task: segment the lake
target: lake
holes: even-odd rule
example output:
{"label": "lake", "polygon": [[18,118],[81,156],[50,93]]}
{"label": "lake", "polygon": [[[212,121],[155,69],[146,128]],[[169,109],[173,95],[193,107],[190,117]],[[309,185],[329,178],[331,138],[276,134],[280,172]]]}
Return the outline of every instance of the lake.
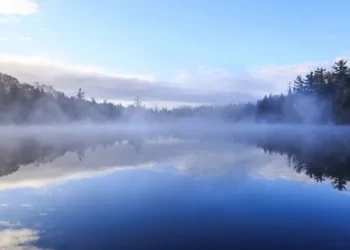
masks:
{"label": "lake", "polygon": [[345,131],[317,129],[298,131],[271,129],[254,133],[241,131],[214,133],[191,132],[111,133],[104,131],[97,133],[74,133],[70,131],[40,135],[42,131],[23,135],[5,132],[1,133],[0,152],[0,249],[209,249],[350,249],[349,235],[350,231],[350,196],[347,190],[347,182],[350,178],[350,138]]}

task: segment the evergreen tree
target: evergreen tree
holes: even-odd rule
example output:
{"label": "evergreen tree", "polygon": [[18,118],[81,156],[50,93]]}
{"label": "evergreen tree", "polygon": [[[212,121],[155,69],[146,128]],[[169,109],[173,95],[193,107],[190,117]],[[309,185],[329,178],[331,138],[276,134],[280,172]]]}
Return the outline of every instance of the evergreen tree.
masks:
{"label": "evergreen tree", "polygon": [[77,99],[82,100],[85,98],[85,92],[81,89],[83,88],[79,88],[77,95],[76,94]]}

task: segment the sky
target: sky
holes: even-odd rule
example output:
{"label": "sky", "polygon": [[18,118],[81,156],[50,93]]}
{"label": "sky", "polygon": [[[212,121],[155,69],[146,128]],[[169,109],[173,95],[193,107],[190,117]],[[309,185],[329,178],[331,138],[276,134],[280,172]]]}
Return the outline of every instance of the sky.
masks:
{"label": "sky", "polygon": [[106,100],[125,103],[130,102],[139,95],[145,104],[166,106],[235,103],[253,101],[269,93],[277,94],[285,92],[288,86],[296,77],[320,66],[329,68],[334,61],[340,58],[347,58],[349,51],[348,41],[350,36],[345,27],[348,20],[349,1],[341,0],[336,2],[311,0],[307,1],[218,0],[214,1],[184,0],[171,1],[143,0],[124,1],[118,0],[0,0],[0,71],[15,76],[22,82],[38,82],[51,85],[69,95],[74,95],[80,87],[84,89],[88,97],[94,96],[97,100]]}

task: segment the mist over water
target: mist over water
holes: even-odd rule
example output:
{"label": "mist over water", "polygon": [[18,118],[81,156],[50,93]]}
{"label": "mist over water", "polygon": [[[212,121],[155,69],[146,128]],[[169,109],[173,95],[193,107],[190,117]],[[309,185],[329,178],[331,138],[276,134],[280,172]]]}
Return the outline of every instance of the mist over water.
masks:
{"label": "mist over water", "polygon": [[[5,248],[12,249],[23,246],[39,249],[144,249],[145,243],[148,249],[216,249],[219,241],[222,249],[255,249],[279,247],[290,249],[308,246],[312,249],[328,249],[337,241],[336,249],[348,249],[349,245],[345,237],[349,231],[350,217],[347,212],[350,202],[346,186],[350,178],[350,130],[347,126],[309,125],[298,126],[284,125],[209,123],[183,121],[171,124],[141,123],[132,125],[114,124],[103,125],[81,124],[62,126],[9,126],[0,128],[0,238]],[[340,217],[343,223],[339,224]]]}
{"label": "mist over water", "polygon": [[[166,125],[151,123],[141,123],[132,125],[118,124],[101,125],[83,124],[60,126],[45,125],[41,126],[5,126],[0,129],[0,152],[4,157],[11,155],[20,159],[30,154],[34,161],[44,159],[50,154],[53,159],[61,157],[70,152],[84,152],[92,148],[110,146],[114,147],[120,144],[125,144],[135,148],[135,154],[143,155],[143,147],[144,143],[147,149],[150,141],[159,146],[165,142],[190,149],[194,146],[207,146],[209,151],[225,145],[227,151],[238,145],[249,148],[262,149],[265,153],[286,155],[289,161],[299,156],[317,160],[320,157],[330,157],[330,159],[346,160],[350,150],[350,127],[344,126],[316,125],[276,125],[238,124],[234,125],[226,123],[203,123],[191,121],[192,122],[179,122]],[[97,161],[103,161],[103,158],[98,158]],[[118,157],[124,156],[118,153]]]}
{"label": "mist over water", "polygon": [[312,2],[260,1],[108,1],[0,0],[0,250],[120,250],[280,250],[350,250],[350,218],[350,78],[348,34],[346,27],[350,2],[341,4]]}

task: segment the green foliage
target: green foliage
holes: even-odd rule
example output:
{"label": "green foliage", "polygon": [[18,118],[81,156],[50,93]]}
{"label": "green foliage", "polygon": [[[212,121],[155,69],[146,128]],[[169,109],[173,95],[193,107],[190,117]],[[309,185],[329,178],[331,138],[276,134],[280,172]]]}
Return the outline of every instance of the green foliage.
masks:
{"label": "green foliage", "polygon": [[298,76],[295,80],[293,85],[289,87],[287,94],[266,96],[255,103],[239,104],[230,104],[222,106],[200,106],[194,107],[184,106],[171,109],[146,108],[141,101],[140,97],[136,97],[133,104],[127,107],[107,102],[98,103],[94,98],[90,100],[85,99],[85,92],[80,88],[75,97],[69,97],[47,85],[21,83],[14,77],[0,73],[0,123],[56,123],[82,121],[102,122],[109,121],[120,121],[131,120],[135,118],[148,119],[154,121],[169,121],[184,118],[196,118],[212,120],[218,119],[235,122],[244,120],[273,123],[325,123],[350,124],[350,71],[345,60],[341,60],[333,64],[331,72],[321,67],[303,76]]}
{"label": "green foliage", "polygon": [[257,121],[279,122],[314,123],[327,123],[346,124],[350,123],[350,71],[345,60],[341,60],[333,64],[331,72],[323,68],[319,68],[305,75],[305,77],[297,76],[294,82],[293,89],[288,91],[288,95],[276,96],[266,96],[261,100],[257,102]]}

